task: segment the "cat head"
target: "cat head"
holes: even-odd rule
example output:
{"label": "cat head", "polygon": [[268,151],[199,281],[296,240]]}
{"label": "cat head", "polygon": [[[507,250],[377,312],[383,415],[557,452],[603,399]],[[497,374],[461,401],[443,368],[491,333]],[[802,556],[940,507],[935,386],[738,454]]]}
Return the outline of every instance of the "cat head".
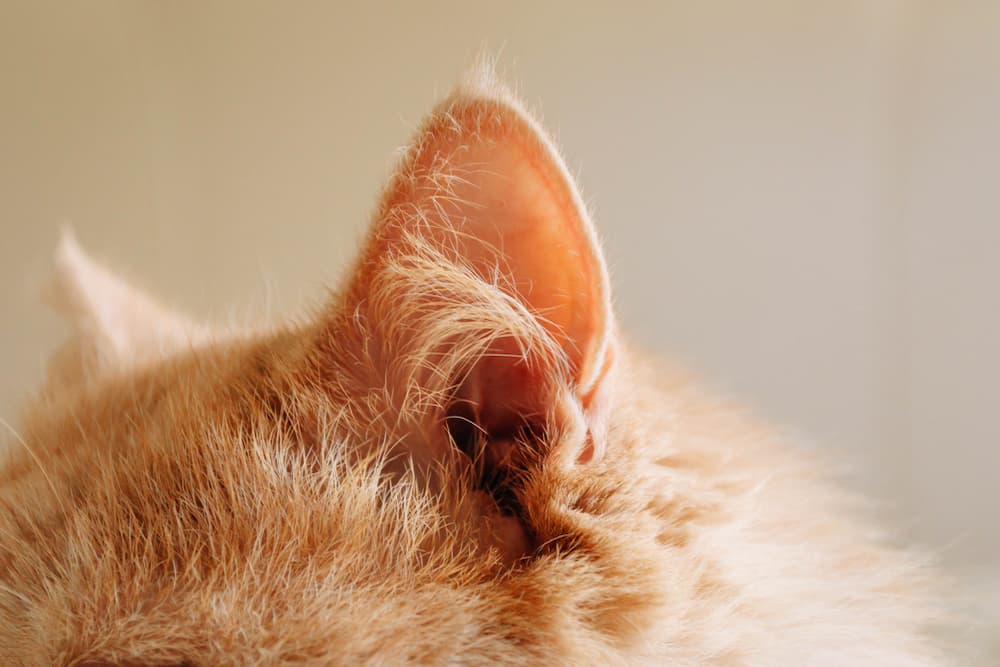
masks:
{"label": "cat head", "polygon": [[77,336],[53,361],[41,398],[29,412],[19,450],[1,475],[0,644],[17,660],[82,664],[253,664],[453,659],[460,655],[484,660],[601,651],[637,629],[656,588],[637,533],[653,541],[657,530],[627,512],[598,530],[589,515],[618,510],[634,489],[607,471],[623,465],[631,431],[620,427],[629,407],[616,388],[625,361],[612,314],[607,268],[581,195],[552,142],[514,96],[485,69],[476,72],[429,115],[388,183],[353,271],[327,303],[301,322],[252,333],[217,332],[176,315],[86,257],[70,239],[61,246],[52,299],[74,324]]}

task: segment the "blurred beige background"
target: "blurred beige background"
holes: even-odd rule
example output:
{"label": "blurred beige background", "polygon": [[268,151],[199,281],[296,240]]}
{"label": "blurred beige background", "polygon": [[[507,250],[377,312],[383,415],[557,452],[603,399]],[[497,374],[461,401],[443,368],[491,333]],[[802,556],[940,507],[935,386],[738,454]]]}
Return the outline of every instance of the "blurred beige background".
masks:
{"label": "blurred beige background", "polygon": [[71,222],[85,247],[172,302],[205,318],[289,313],[318,300],[352,255],[394,153],[436,97],[446,91],[483,43],[502,52],[501,61],[560,138],[597,214],[613,268],[620,317],[637,339],[701,369],[714,383],[821,446],[841,450],[856,466],[855,482],[881,500],[904,534],[937,550],[952,569],[1000,601],[1000,416],[1000,3],[993,1],[663,2],[644,5],[526,2],[484,3],[76,2],[2,0],[0,4],[0,359],[0,416],[11,422],[65,328],[34,301],[60,226]]}

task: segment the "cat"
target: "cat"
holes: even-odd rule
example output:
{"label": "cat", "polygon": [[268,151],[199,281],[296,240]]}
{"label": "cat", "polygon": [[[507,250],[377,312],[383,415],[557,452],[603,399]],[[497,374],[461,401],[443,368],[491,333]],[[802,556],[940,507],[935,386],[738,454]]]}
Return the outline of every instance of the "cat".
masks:
{"label": "cat", "polygon": [[227,332],[188,321],[94,262],[67,236],[58,250],[51,300],[73,323],[76,336],[53,357],[43,386],[25,411],[10,460],[0,472],[0,661],[6,665],[237,665],[474,664],[801,666],[942,665],[945,657],[927,632],[944,615],[933,573],[919,558],[894,548],[858,512],[852,497],[827,479],[826,466],[741,410],[704,392],[686,373],[633,350],[615,321],[605,260],[580,192],[549,136],[486,65],[478,67],[426,118],[383,193],[369,233],[345,284],[307,318],[277,326]]}

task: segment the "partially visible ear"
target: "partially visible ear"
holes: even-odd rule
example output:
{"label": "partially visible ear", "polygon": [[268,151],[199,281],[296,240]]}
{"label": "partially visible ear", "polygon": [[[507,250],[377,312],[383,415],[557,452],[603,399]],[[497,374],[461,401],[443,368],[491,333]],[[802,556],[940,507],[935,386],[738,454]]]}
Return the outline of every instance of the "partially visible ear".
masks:
{"label": "partially visible ear", "polygon": [[[560,155],[540,125],[486,67],[480,67],[439,106],[424,123],[385,192],[371,236],[347,296],[351,304],[370,304],[381,274],[392,269],[396,280],[421,280],[411,290],[425,293],[422,309],[432,315],[420,327],[435,326],[434,309],[439,311],[438,319],[455,318],[452,328],[440,327],[442,345],[469,347],[467,338],[494,339],[463,377],[451,379],[458,384],[458,398],[467,407],[460,416],[491,435],[517,429],[524,417],[558,413],[557,403],[569,398],[591,429],[603,428],[603,399],[613,359],[613,321],[607,270],[586,207]],[[533,327],[552,343],[558,358],[543,368],[517,341],[518,313],[527,313]],[[461,274],[507,296],[491,310],[471,287],[463,294],[445,284]],[[403,268],[400,259],[412,255],[431,256],[460,270],[451,274],[426,272]],[[382,303],[377,319],[406,320],[405,295],[394,303]],[[461,321],[461,314],[449,315],[460,300],[477,301],[479,309],[466,311],[480,326]],[[601,455],[602,437],[580,459],[587,460]],[[555,395],[559,387],[570,389],[570,397]]]}
{"label": "partially visible ear", "polygon": [[74,327],[75,336],[53,356],[49,368],[49,386],[83,382],[169,354],[203,335],[203,329],[164,307],[140,290],[131,286],[86,255],[69,232],[64,232],[56,251],[54,275],[43,291],[43,298]]}

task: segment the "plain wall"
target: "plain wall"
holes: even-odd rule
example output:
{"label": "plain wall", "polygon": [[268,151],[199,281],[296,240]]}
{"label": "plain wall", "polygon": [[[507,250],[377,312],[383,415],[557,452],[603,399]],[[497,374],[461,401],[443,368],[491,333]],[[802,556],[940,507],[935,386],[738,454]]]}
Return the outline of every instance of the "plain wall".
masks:
{"label": "plain wall", "polygon": [[319,301],[353,254],[396,148],[483,45],[501,52],[501,62],[558,136],[593,208],[612,264],[619,317],[635,339],[702,370],[710,380],[816,445],[841,450],[857,467],[856,482],[882,501],[903,532],[941,552],[957,572],[995,572],[1000,556],[996,471],[1000,469],[1000,186],[1000,3],[893,1],[603,4],[530,2],[482,3],[37,2],[4,0],[0,6],[0,370],[0,417],[15,424],[18,403],[39,379],[47,354],[68,331],[34,299],[61,226],[70,222],[85,247],[174,304],[215,319],[288,313]]}

